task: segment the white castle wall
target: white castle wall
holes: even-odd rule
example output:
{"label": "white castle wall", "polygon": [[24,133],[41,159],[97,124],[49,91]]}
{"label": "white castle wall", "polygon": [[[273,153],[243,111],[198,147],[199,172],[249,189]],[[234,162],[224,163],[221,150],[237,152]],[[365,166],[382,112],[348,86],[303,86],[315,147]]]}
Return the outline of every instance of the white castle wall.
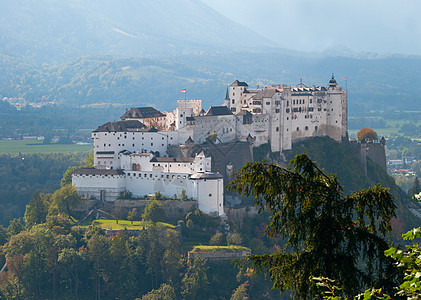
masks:
{"label": "white castle wall", "polygon": [[72,175],[72,185],[77,187],[78,194],[82,197],[100,199],[108,201],[112,201],[119,197],[121,192],[125,191],[125,175]]}
{"label": "white castle wall", "polygon": [[[160,132],[93,132],[92,135],[94,151],[94,164],[99,165],[116,168],[119,166],[118,157],[118,153],[123,150],[127,150],[133,152],[159,152],[161,156],[165,155],[167,150],[167,145],[179,145],[178,131],[162,131]],[[114,151],[114,155],[97,155],[98,150],[100,152],[105,152]]]}
{"label": "white castle wall", "polygon": [[215,214],[220,216],[225,214],[224,211],[224,192],[223,194],[224,189],[223,178],[216,179],[193,180],[194,189],[197,193],[196,199],[198,200],[198,205],[200,210],[207,214],[211,215]]}

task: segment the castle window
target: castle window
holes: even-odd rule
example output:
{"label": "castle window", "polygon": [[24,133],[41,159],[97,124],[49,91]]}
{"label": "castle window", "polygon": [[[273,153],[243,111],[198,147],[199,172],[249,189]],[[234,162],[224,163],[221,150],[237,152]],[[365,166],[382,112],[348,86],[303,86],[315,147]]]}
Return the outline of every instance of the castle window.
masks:
{"label": "castle window", "polygon": [[135,145],[136,144],[132,144],[133,148]]}
{"label": "castle window", "polygon": [[235,99],[232,99],[232,104],[235,104]]}
{"label": "castle window", "polygon": [[153,143],[151,143],[151,146],[153,146]]}
{"label": "castle window", "polygon": [[147,177],[147,174],[145,172],[144,177]]}
{"label": "castle window", "polygon": [[212,194],[209,194],[209,197],[212,197]]}
{"label": "castle window", "polygon": [[289,117],[287,117],[287,120],[289,120]]}
{"label": "castle window", "polygon": [[164,144],[161,145],[164,146]]}
{"label": "castle window", "polygon": [[289,101],[287,99],[287,108],[289,105]]}
{"label": "castle window", "polygon": [[312,99],[310,99],[309,101],[310,105],[312,103]]}
{"label": "castle window", "polygon": [[297,126],[296,131],[299,131],[299,127],[298,128]]}
{"label": "castle window", "polygon": [[290,109],[288,107],[286,110],[286,113],[289,113],[290,111]]}
{"label": "castle window", "polygon": [[150,178],[154,177],[152,176],[154,175],[150,174]]}
{"label": "castle window", "polygon": [[275,113],[279,113],[280,110],[279,109],[275,109]]}
{"label": "castle window", "polygon": [[270,102],[266,102],[266,105],[270,105]]}
{"label": "castle window", "polygon": [[276,131],[279,132],[279,127],[276,127]]}
{"label": "castle window", "polygon": [[305,130],[308,130],[308,126],[305,126]]}
{"label": "castle window", "polygon": [[315,131],[319,130],[318,129],[318,126],[315,126]]}

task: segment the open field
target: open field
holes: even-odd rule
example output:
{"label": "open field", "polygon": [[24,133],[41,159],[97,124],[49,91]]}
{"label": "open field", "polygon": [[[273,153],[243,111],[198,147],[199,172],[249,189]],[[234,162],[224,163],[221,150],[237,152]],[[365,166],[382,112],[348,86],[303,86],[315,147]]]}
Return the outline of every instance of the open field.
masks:
{"label": "open field", "polygon": [[0,154],[9,154],[28,153],[50,153],[77,152],[88,151],[92,150],[92,145],[61,144],[43,144],[39,141],[12,140],[0,140]]}
{"label": "open field", "polygon": [[[147,223],[140,221],[133,221],[133,226],[130,220],[118,220],[118,224],[117,225],[117,220],[112,220],[100,219],[92,222],[92,225],[97,225],[104,229],[121,230],[125,228],[130,229],[144,229],[144,228],[147,224]],[[157,224],[162,225],[169,228],[175,228],[175,226],[168,223],[158,222],[157,223]]]}

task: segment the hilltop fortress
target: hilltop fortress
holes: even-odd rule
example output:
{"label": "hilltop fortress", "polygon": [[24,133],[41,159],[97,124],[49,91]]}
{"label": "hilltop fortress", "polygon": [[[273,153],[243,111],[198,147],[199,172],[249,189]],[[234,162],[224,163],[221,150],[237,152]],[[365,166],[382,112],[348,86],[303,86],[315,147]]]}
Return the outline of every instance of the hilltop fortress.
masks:
{"label": "hilltop fortress", "polygon": [[[228,87],[222,106],[212,106],[207,111],[203,110],[201,100],[193,99],[179,99],[175,110],[171,112],[161,112],[151,107],[137,107],[126,110],[120,121],[105,123],[92,132],[94,155],[94,168],[77,170],[73,173],[72,180],[80,196],[108,201],[113,201],[126,192],[139,197],[157,192],[169,198],[184,192],[187,197],[197,200],[199,209],[211,215],[224,215],[224,182],[222,174],[212,172],[212,158],[205,156],[204,152],[192,153],[193,145],[212,144],[216,145],[237,142],[247,143],[253,147],[269,144],[272,152],[280,152],[292,149],[293,142],[315,136],[328,136],[337,141],[347,140],[347,92],[340,88],[332,75],[327,87],[313,86],[309,87],[302,83],[294,87],[279,85],[251,88],[245,83],[237,80]],[[178,157],[169,157],[169,148],[178,146],[183,154]]]}

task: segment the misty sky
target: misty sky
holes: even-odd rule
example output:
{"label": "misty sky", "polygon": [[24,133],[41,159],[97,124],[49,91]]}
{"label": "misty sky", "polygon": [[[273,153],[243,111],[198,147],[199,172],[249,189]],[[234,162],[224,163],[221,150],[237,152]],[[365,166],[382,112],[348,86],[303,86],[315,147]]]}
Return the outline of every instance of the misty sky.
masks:
{"label": "misty sky", "polygon": [[356,51],[364,51],[382,53],[397,53],[421,55],[421,1],[416,0],[281,0],[201,0],[222,14],[241,24],[245,25],[262,35],[277,42],[286,48],[305,51],[322,51],[328,48],[346,47]]}

